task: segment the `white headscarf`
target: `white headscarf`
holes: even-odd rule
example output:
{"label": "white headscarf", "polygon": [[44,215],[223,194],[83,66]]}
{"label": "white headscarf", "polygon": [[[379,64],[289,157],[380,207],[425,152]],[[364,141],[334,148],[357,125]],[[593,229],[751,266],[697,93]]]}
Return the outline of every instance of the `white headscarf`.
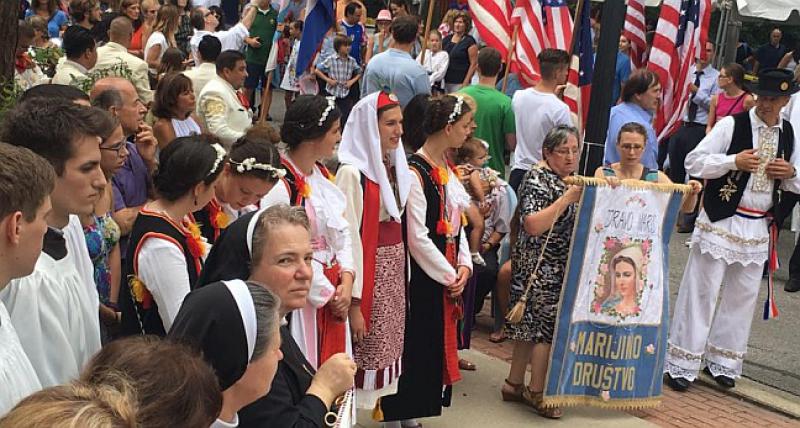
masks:
{"label": "white headscarf", "polygon": [[351,165],[361,171],[366,177],[379,185],[381,198],[388,214],[397,221],[401,219],[401,207],[405,206],[410,188],[412,175],[408,167],[402,142],[389,155],[389,160],[395,168],[400,206],[398,206],[389,180],[387,171],[383,163],[378,123],[377,108],[379,92],[375,92],[361,99],[353,108],[345,125],[338,153],[338,158],[340,162]]}

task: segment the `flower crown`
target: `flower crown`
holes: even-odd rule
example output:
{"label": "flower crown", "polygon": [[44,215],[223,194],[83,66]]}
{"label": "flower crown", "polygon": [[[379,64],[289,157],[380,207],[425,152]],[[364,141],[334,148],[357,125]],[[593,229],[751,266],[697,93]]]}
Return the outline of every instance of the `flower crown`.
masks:
{"label": "flower crown", "polygon": [[456,99],[456,101],[453,110],[449,116],[447,124],[451,124],[455,122],[457,118],[461,115],[463,103],[464,103],[464,97],[457,95],[453,95]]}
{"label": "flower crown", "polygon": [[224,159],[227,153],[225,149],[218,143],[214,143],[210,145],[216,152],[216,158],[214,163],[212,167],[207,176],[210,176],[217,172],[220,165]]}
{"label": "flower crown", "polygon": [[322,113],[320,118],[318,122],[318,126],[323,126],[323,124],[327,119],[329,114],[336,106],[335,101],[335,97],[326,97],[327,102],[327,106],[323,112]]}
{"label": "flower crown", "polygon": [[238,173],[242,174],[247,171],[258,170],[266,171],[269,175],[271,179],[279,179],[285,177],[286,171],[281,168],[276,168],[268,164],[258,163],[254,157],[250,157],[239,162],[229,159],[229,163],[235,166]]}

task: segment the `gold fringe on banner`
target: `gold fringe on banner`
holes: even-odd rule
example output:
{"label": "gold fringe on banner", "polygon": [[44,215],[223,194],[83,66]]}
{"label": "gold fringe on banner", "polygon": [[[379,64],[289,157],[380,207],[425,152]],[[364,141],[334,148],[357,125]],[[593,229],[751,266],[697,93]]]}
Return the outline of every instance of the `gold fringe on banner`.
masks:
{"label": "gold fringe on banner", "polygon": [[564,407],[571,407],[585,405],[593,407],[614,410],[634,410],[658,407],[661,403],[661,397],[652,397],[637,399],[618,399],[620,400],[611,399],[607,401],[601,397],[579,396],[558,396],[554,397],[544,397],[542,403],[545,408]]}
{"label": "gold fringe on banner", "polygon": [[[667,193],[689,193],[691,190],[691,186],[683,184],[667,183],[656,183],[635,179],[625,179],[620,181],[620,185],[629,188],[639,190],[655,190]],[[564,182],[571,185],[590,186],[608,186],[608,181],[604,178],[581,176],[569,176],[564,178]]]}

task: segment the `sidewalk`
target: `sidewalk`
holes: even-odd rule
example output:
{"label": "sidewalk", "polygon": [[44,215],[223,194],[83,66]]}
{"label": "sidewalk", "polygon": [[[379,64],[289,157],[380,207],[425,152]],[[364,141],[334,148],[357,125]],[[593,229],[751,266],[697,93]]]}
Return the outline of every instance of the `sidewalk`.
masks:
{"label": "sidewalk", "polygon": [[[657,408],[627,412],[631,416],[636,417],[645,426],[644,421],[663,427],[800,427],[800,420],[790,418],[779,413],[775,413],[729,394],[695,382],[689,390],[683,393],[675,392],[665,386],[661,405]],[[483,313],[478,316],[478,329],[473,332],[472,349],[500,360],[510,362],[512,349],[511,341],[507,341],[500,344],[492,343],[487,339],[492,319]],[[507,374],[507,365],[506,372],[501,373],[499,378],[487,380],[493,390],[493,394],[488,400],[500,401],[499,392],[500,384]],[[565,416],[569,416],[586,408],[564,408]],[[538,424],[545,420],[531,413],[532,420],[528,422]],[[479,373],[485,368],[477,362]],[[562,421],[572,425],[571,421],[565,417]],[[485,425],[462,425],[466,426],[487,426]],[[609,414],[606,410],[600,414]]]}

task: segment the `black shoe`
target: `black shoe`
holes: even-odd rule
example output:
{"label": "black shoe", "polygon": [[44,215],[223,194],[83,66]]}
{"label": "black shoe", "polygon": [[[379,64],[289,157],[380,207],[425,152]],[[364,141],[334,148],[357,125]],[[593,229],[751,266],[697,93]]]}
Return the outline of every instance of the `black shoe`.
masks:
{"label": "black shoe", "polygon": [[800,279],[796,279],[790,278],[786,283],[784,289],[787,292],[796,292],[800,291]]}
{"label": "black shoe", "polygon": [[678,392],[682,392],[687,390],[691,382],[687,379],[681,377],[677,377],[673,378],[670,374],[665,374],[666,382],[669,387],[674,390]]}
{"label": "black shoe", "polygon": [[715,380],[717,384],[724,388],[731,388],[735,387],[735,380],[727,376],[722,375],[714,376],[710,371],[708,367],[704,367],[703,371],[710,376]]}

